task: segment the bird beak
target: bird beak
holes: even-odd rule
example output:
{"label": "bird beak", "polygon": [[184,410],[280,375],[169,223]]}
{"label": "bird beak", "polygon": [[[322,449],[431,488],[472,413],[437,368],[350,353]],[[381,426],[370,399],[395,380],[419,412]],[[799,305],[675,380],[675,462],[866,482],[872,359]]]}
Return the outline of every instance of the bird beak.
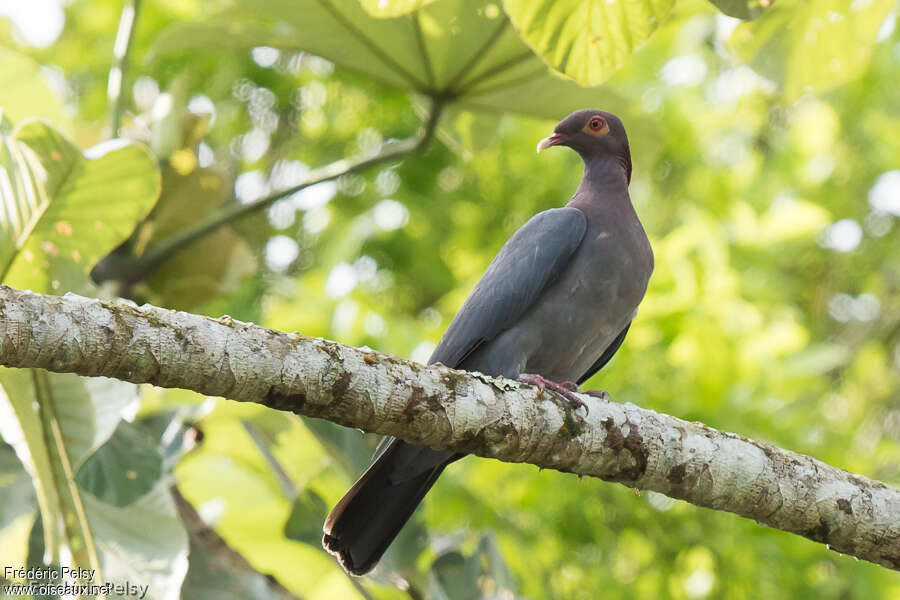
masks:
{"label": "bird beak", "polygon": [[541,140],[537,145],[536,151],[539,152],[549,147],[562,144],[567,138],[566,134],[558,133],[553,133],[553,134]]}

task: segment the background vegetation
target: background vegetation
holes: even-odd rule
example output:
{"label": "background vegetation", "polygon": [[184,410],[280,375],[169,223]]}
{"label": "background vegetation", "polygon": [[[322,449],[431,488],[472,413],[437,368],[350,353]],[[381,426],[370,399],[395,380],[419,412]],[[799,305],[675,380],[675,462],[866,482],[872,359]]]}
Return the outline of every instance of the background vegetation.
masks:
{"label": "background vegetation", "polygon": [[[140,302],[250,321],[423,360],[503,241],[535,212],[565,203],[581,175],[578,157],[562,149],[534,156],[533,147],[569,110],[588,106],[616,112],[628,127],[635,166],[631,195],[653,243],[658,267],[624,349],[589,385],[609,390],[613,397],[785,447],[900,486],[900,47],[895,0],[738,2],[597,0],[191,1],[1,2],[0,125],[0,274],[7,285],[44,292],[128,296]],[[14,566],[68,560],[102,569],[102,579],[150,583],[152,598],[267,598],[287,593],[210,545],[169,491],[173,484],[212,528],[255,569],[302,598],[841,598],[900,598],[899,575],[787,534],[660,496],[526,466],[467,458],[448,470],[374,575],[351,581],[319,546],[323,516],[368,462],[375,440],[337,426],[179,391],[4,368],[0,457],[0,564]],[[281,197],[273,197],[332,161],[368,159],[387,150],[406,154]],[[418,146],[414,138],[431,115],[438,128]],[[196,231],[220,214],[225,226]]]}

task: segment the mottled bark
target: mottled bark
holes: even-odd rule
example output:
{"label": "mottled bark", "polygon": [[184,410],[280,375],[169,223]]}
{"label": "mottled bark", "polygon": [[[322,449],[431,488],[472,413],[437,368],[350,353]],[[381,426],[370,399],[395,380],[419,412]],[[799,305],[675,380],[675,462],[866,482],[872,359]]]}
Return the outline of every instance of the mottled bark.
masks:
{"label": "mottled bark", "polygon": [[572,410],[569,403],[555,394],[511,381],[458,371],[438,365],[427,367],[391,356],[300,335],[283,333],[225,318],[214,319],[155,307],[94,300],[72,295],[54,297],[0,287],[0,364],[116,378],[134,382],[189,389],[208,395],[248,401],[426,445],[580,474],[657,492],[701,506],[727,511],[827,544],[835,550],[900,571],[900,491],[802,455],[632,405],[583,396],[587,409]]}

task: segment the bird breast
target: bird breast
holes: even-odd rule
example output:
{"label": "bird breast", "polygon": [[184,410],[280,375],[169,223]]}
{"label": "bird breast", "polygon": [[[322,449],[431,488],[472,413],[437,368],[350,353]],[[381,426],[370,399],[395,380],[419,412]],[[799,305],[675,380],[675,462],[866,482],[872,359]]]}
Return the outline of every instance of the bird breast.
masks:
{"label": "bird breast", "polygon": [[522,341],[531,351],[525,362],[524,372],[537,373],[555,380],[577,381],[588,370],[622,330],[634,317],[637,307],[644,295],[652,268],[652,254],[645,234],[638,221],[636,231],[629,222],[616,227],[589,227],[583,242],[555,284],[551,283],[516,327],[527,333],[531,339]]}

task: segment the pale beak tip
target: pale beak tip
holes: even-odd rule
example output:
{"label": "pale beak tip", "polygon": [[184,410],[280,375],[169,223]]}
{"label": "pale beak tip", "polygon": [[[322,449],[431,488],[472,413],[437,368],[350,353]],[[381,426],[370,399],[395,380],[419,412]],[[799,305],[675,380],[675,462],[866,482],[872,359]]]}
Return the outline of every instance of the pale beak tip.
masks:
{"label": "pale beak tip", "polygon": [[564,134],[555,133],[539,141],[536,148],[536,152],[540,152],[545,149],[555,145],[559,145],[565,138]]}

